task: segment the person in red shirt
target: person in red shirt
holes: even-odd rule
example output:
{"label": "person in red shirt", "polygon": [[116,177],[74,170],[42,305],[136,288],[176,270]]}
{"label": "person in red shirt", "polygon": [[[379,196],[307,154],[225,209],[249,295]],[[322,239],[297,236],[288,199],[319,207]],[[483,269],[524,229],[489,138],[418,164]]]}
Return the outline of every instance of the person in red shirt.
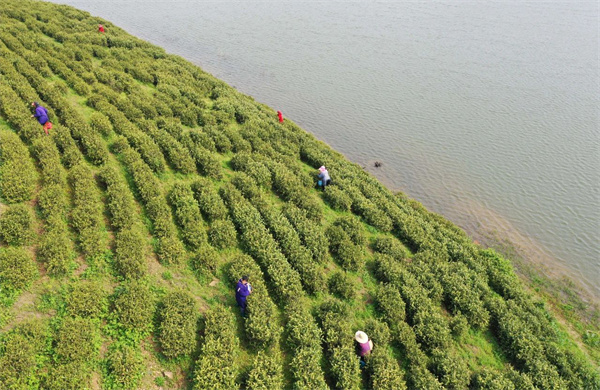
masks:
{"label": "person in red shirt", "polygon": [[99,24],[98,31],[102,33],[106,32],[105,31],[104,27],[102,26],[104,25]]}
{"label": "person in red shirt", "polygon": [[278,118],[280,123],[283,123],[284,119],[283,118],[282,112],[281,111],[277,111]]}

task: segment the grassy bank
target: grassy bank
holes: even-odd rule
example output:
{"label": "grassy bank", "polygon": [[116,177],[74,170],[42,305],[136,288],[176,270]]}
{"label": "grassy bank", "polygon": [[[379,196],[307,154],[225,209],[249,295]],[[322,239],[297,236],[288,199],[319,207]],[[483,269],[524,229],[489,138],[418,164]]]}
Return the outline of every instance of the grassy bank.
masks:
{"label": "grassy bank", "polygon": [[[402,194],[393,194],[366,172],[288,120],[280,124],[273,110],[240,93],[190,63],[130,35],[110,23],[70,7],[36,2],[7,0],[0,3],[0,387],[59,389],[79,388],[302,389],[400,389],[404,388],[547,389],[600,388],[596,356],[552,314],[548,301],[518,278],[510,262],[494,251],[477,246],[462,230]],[[248,318],[242,318],[235,303],[235,282],[247,273],[254,289],[248,300]],[[376,346],[362,370],[354,349],[354,331],[365,330]],[[31,100],[47,107],[54,126],[47,137],[30,114]],[[328,166],[334,182],[325,192],[317,190],[315,173],[320,165]],[[106,33],[97,32],[98,23],[105,25]]]}

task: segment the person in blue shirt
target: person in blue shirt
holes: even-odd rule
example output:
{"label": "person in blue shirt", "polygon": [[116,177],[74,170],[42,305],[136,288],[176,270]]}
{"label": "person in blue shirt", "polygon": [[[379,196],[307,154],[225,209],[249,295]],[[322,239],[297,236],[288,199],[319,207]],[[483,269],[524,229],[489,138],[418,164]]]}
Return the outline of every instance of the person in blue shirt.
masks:
{"label": "person in blue shirt", "polygon": [[247,301],[246,303],[247,296],[251,294],[252,292],[250,284],[248,282],[249,279],[247,275],[244,275],[238,282],[236,288],[236,300],[240,309],[242,316],[246,317],[246,307]]}

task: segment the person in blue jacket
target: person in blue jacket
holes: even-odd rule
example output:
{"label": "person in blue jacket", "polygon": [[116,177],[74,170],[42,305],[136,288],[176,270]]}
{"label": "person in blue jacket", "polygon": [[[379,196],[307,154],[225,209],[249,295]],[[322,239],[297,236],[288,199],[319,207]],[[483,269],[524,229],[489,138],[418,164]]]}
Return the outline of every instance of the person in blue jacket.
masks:
{"label": "person in blue jacket", "polygon": [[240,309],[242,316],[246,317],[246,307],[247,301],[246,303],[247,296],[251,294],[252,292],[250,284],[248,282],[249,279],[247,275],[244,275],[238,282],[236,288],[236,300]]}
{"label": "person in blue jacket", "polygon": [[48,130],[52,129],[52,123],[49,121],[48,112],[46,108],[42,106],[37,102],[32,102],[31,104],[35,111],[32,117],[35,117],[42,126],[46,134],[49,134]]}

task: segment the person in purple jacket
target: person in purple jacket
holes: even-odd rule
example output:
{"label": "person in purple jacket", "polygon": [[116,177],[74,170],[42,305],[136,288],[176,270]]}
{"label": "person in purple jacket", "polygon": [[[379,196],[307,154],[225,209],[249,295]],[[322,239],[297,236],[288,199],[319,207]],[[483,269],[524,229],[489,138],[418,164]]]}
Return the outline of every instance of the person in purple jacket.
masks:
{"label": "person in purple jacket", "polygon": [[246,303],[247,296],[251,294],[252,292],[250,284],[248,283],[249,277],[245,274],[238,282],[236,288],[236,300],[240,308],[242,316],[246,317],[246,307],[247,301]]}
{"label": "person in purple jacket", "polygon": [[42,106],[37,102],[32,102],[31,104],[35,111],[32,117],[35,117],[42,126],[46,134],[49,134],[48,130],[52,129],[52,123],[49,121],[48,112],[46,108]]}
{"label": "person in purple jacket", "polygon": [[364,357],[370,353],[373,348],[373,342],[369,338],[365,332],[359,330],[355,334],[355,339],[358,343],[357,352],[360,358],[360,367],[362,368],[366,365]]}

